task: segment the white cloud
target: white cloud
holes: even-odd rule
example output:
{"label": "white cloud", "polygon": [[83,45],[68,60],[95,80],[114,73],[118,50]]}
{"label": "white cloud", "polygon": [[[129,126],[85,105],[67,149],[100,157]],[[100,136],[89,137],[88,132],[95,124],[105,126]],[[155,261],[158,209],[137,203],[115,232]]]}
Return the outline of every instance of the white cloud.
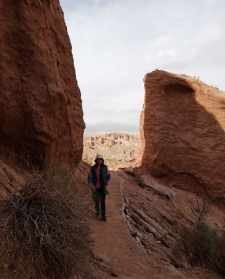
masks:
{"label": "white cloud", "polygon": [[77,1],[61,0],[65,13],[67,23],[74,51],[77,76],[82,92],[86,122],[92,124],[98,122],[114,123],[119,122],[128,126],[138,126],[139,120],[139,115],[143,102],[144,92],[142,79],[146,73],[158,68],[163,68],[167,70],[199,76],[206,82],[225,88],[225,56],[224,52],[225,42],[225,32],[223,27],[225,23],[225,0],[200,0],[196,1],[176,0],[165,1],[161,0],[83,0]]}

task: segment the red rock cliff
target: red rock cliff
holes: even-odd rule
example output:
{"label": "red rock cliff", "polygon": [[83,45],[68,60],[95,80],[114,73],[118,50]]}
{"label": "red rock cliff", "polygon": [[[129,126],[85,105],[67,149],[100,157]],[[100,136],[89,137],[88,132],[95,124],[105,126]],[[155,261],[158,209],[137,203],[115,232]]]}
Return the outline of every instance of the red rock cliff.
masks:
{"label": "red rock cliff", "polygon": [[56,164],[60,163],[71,164],[78,163],[82,155],[84,126],[80,91],[76,79],[70,42],[61,8],[58,0],[0,0],[0,88],[1,92],[0,97],[0,154],[12,158],[41,167],[47,164]]}
{"label": "red rock cliff", "polygon": [[199,81],[185,76],[178,76],[162,71],[155,71],[146,75],[145,82],[145,101],[144,122],[143,126],[145,142],[145,148],[142,162],[142,166],[156,176],[173,177],[174,185],[178,187],[184,187],[193,191],[200,192],[204,190],[209,196],[220,199],[225,198],[225,97],[214,88],[206,85]]}

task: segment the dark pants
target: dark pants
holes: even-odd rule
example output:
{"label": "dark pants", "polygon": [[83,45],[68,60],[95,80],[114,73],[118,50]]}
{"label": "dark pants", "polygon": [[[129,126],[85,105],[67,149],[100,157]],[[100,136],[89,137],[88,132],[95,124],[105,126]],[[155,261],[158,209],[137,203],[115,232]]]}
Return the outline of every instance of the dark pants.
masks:
{"label": "dark pants", "polygon": [[106,197],[105,193],[97,192],[95,196],[95,204],[96,212],[97,214],[101,214],[101,218],[102,217],[104,218],[106,214]]}

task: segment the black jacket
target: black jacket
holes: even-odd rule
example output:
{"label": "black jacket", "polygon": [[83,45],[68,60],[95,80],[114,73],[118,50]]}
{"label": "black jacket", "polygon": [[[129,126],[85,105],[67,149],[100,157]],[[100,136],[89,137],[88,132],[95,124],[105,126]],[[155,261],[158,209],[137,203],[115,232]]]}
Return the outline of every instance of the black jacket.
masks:
{"label": "black jacket", "polygon": [[[110,174],[108,170],[108,167],[104,164],[100,166],[100,186],[101,188],[106,187],[110,179]],[[95,163],[95,165],[91,167],[90,173],[88,178],[89,182],[96,186],[97,182],[97,176],[96,169],[97,171],[97,166]]]}

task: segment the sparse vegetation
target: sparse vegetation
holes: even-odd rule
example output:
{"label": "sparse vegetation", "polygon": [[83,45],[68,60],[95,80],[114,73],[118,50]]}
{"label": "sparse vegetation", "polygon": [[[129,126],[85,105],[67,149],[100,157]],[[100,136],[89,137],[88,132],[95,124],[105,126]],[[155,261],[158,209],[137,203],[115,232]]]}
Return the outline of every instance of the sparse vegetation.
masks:
{"label": "sparse vegetation", "polygon": [[191,207],[191,211],[194,219],[195,225],[195,226],[199,226],[197,225],[200,224],[204,222],[205,218],[206,217],[208,213],[209,207],[208,201],[205,199],[196,199],[193,203]]}
{"label": "sparse vegetation", "polygon": [[[38,174],[27,182],[21,190],[4,201],[0,201],[0,269],[1,279],[70,279],[74,274],[85,272],[88,266],[87,259],[89,254],[88,243],[88,232],[86,226],[81,218],[81,204],[77,200],[72,175],[65,170],[59,169],[52,169],[43,174]],[[84,278],[89,278],[87,274]]]}
{"label": "sparse vegetation", "polygon": [[194,229],[190,230],[186,230],[182,237],[182,246],[184,250],[186,256],[191,265],[198,265],[214,271],[223,276],[225,276],[225,233],[221,231],[216,230],[206,223],[199,223]]}
{"label": "sparse vegetation", "polygon": [[179,252],[180,253],[184,252],[185,256],[189,263],[193,266],[201,266],[213,271],[220,275],[225,276],[225,232],[221,230],[215,228],[208,224],[205,218],[208,212],[208,205],[206,201],[196,201],[193,205],[192,209],[193,216],[195,219],[195,223],[193,227],[186,229],[181,233],[181,237],[175,250],[175,253]]}

